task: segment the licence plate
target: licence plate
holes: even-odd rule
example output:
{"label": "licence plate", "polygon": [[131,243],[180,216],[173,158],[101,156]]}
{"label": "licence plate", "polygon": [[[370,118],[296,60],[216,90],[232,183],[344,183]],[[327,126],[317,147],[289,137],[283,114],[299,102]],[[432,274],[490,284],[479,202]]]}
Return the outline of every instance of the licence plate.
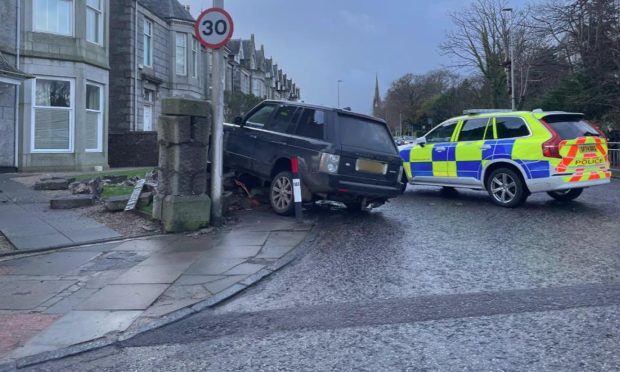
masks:
{"label": "licence plate", "polygon": [[596,145],[593,145],[590,144],[586,145],[579,145],[579,149],[581,153],[592,153],[597,151]]}
{"label": "licence plate", "polygon": [[369,173],[376,174],[381,174],[385,175],[387,172],[387,164],[380,162],[371,160],[363,159],[357,159],[356,164],[356,171]]}

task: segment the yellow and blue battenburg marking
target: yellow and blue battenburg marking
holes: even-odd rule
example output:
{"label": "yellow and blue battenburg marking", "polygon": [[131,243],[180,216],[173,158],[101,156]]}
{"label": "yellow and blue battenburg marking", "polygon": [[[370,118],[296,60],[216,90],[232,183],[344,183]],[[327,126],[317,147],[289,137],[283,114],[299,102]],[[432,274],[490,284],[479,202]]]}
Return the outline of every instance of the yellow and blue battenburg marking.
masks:
{"label": "yellow and blue battenburg marking", "polygon": [[515,143],[517,139],[494,140],[463,142],[455,142],[428,144],[421,148],[417,147],[415,152],[410,149],[405,149],[400,152],[408,177],[461,177],[481,179],[484,168],[488,162],[500,159],[509,159],[520,165],[528,179],[534,179],[550,177],[550,161],[531,159],[532,150],[526,145],[520,151],[516,151]]}

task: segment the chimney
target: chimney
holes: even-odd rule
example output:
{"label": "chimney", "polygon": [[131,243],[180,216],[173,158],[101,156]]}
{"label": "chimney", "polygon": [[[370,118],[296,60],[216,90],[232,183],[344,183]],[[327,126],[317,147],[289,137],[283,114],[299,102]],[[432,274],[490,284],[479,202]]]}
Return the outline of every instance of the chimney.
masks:
{"label": "chimney", "polygon": [[190,13],[190,6],[191,5],[188,4],[184,5],[184,7],[188,13],[189,11]]}

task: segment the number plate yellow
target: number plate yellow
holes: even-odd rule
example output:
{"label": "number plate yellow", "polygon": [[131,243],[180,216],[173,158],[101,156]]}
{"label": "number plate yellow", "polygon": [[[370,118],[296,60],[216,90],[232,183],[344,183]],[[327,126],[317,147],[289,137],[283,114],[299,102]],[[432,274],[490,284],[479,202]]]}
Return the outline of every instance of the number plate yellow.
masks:
{"label": "number plate yellow", "polygon": [[380,162],[371,160],[363,159],[358,159],[356,162],[356,171],[377,174],[387,174],[387,164]]}
{"label": "number plate yellow", "polygon": [[581,153],[595,153],[597,150],[596,145],[593,145],[590,144],[586,145],[579,145],[579,149]]}

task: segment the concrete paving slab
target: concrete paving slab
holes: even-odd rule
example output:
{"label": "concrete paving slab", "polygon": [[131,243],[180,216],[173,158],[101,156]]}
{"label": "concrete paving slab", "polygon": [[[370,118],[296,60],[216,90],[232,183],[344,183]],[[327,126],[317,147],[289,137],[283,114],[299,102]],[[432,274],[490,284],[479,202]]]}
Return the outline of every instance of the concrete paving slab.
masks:
{"label": "concrete paving slab", "polygon": [[96,288],[82,288],[70,295],[62,299],[43,312],[49,314],[65,314],[75,309],[82,303],[96,293],[99,290]]}
{"label": "concrete paving slab", "polygon": [[0,263],[0,267],[5,266],[9,266],[14,268],[13,273],[17,275],[66,275],[77,270],[78,268],[99,255],[97,252],[65,252],[63,251],[33,256],[2,262]]}
{"label": "concrete paving slab", "polygon": [[44,331],[30,340],[21,348],[15,351],[11,356],[17,358],[57,349],[92,340],[102,337],[111,332],[117,332],[126,330],[138,317],[142,311],[72,311],[55,322]]}
{"label": "concrete paving slab", "polygon": [[216,281],[227,277],[223,275],[186,275],[184,274],[177,279],[174,284],[177,285],[187,285],[204,284]]}
{"label": "concrete paving slab", "polygon": [[145,310],[168,288],[168,284],[110,284],[103,288],[79,306],[78,310]]}
{"label": "concrete paving slab", "polygon": [[307,234],[307,232],[303,231],[275,231],[271,232],[265,244],[266,247],[282,246],[286,246],[293,247],[301,243]]}
{"label": "concrete paving slab", "polygon": [[204,284],[204,287],[212,293],[216,294],[228,288],[237,283],[242,281],[247,275],[231,275],[223,279],[210,283]]}
{"label": "concrete paving slab", "polygon": [[269,235],[268,231],[261,232],[240,230],[236,230],[230,232],[223,238],[218,246],[225,247],[245,246],[258,245],[263,245],[267,239]]}
{"label": "concrete paving slab", "polygon": [[238,258],[248,258],[256,256],[261,249],[261,245],[240,245],[238,246],[218,246],[205,251],[202,255],[206,257],[215,257]]}
{"label": "concrete paving slab", "polygon": [[292,250],[296,246],[271,246],[265,245],[260,252],[255,258],[268,259],[276,259],[281,257]]}
{"label": "concrete paving slab", "polygon": [[58,294],[76,282],[67,280],[47,281],[34,280],[24,281],[8,281],[0,280],[0,306],[0,310],[30,310],[35,308],[52,297]]}
{"label": "concrete paving slab", "polygon": [[16,248],[17,250],[24,251],[40,249],[59,246],[69,245],[75,243],[60,233],[53,233],[51,234],[37,235],[17,236],[5,235]]}
{"label": "concrete paving slab", "polygon": [[100,289],[110,284],[125,272],[126,272],[126,269],[122,269],[120,270],[111,270],[99,272],[94,273],[93,277],[86,281],[85,288],[89,288]]}
{"label": "concrete paving slab", "polygon": [[84,265],[80,268],[82,272],[95,272],[112,270],[129,269],[142,262],[148,257],[148,254],[140,251],[110,251],[99,256]]}
{"label": "concrete paving slab", "polygon": [[191,299],[173,300],[171,299],[160,302],[162,303],[157,302],[142,314],[143,317],[160,317],[168,314],[180,309],[191,306],[203,300],[204,299]]}
{"label": "concrete paving slab", "polygon": [[220,275],[245,261],[244,259],[234,258],[224,258],[202,257],[191,266],[186,272],[186,274]]}
{"label": "concrete paving slab", "polygon": [[113,282],[113,284],[173,284],[181,274],[188,268],[191,263],[183,263],[181,264],[172,264],[152,265],[146,266],[138,265],[129,270]]}
{"label": "concrete paving slab", "polygon": [[196,261],[201,256],[201,252],[195,251],[181,251],[179,252],[171,252],[163,253],[159,252],[152,255],[147,259],[140,263],[140,266],[151,266],[172,265],[176,265],[187,264],[188,266]]}
{"label": "concrete paving slab", "polygon": [[105,226],[101,225],[99,226],[91,227],[89,228],[85,227],[82,229],[70,229],[60,230],[62,234],[66,236],[74,242],[83,242],[96,241],[108,239],[117,238],[121,236],[119,233]]}
{"label": "concrete paving slab", "polygon": [[154,252],[159,250],[170,244],[170,242],[165,240],[153,239],[138,239],[124,242],[117,246],[114,250],[121,251],[141,251]]}
{"label": "concrete paving slab", "polygon": [[243,263],[225,272],[225,275],[247,275],[252,274],[260,270],[265,267],[265,265],[248,263]]}

